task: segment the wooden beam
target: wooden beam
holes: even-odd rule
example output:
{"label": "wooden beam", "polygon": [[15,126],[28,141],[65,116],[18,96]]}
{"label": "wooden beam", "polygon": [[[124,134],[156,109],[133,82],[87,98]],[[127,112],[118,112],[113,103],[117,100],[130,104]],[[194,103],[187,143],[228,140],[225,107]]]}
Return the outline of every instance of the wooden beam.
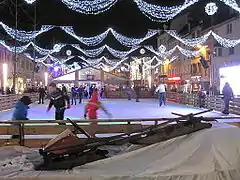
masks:
{"label": "wooden beam", "polygon": [[[138,130],[142,129],[143,127],[147,127],[147,126],[139,124],[135,124],[127,125],[129,124],[119,125],[111,125],[107,124],[109,125],[91,125],[79,126],[90,134],[104,134],[123,133],[127,133]],[[59,134],[68,128],[73,130],[73,126],[71,126],[49,125],[45,126],[40,125],[38,126],[24,126],[24,131],[25,135],[55,135]],[[19,134],[19,130],[18,126],[0,126],[0,135],[10,135]]]}

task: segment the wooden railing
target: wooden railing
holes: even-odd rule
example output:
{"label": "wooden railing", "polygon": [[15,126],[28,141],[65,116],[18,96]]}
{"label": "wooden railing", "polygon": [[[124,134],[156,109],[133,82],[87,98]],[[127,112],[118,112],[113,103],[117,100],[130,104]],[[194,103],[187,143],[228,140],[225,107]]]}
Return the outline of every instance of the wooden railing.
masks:
{"label": "wooden railing", "polygon": [[[66,123],[66,121],[44,120],[30,120],[28,121],[0,121],[0,146],[10,145],[15,142],[15,143],[20,141],[12,139],[11,138],[12,135],[24,135],[25,139],[24,140],[24,146],[38,148],[43,146],[47,144],[48,141],[54,137],[62,132],[68,128],[73,130],[73,126],[67,122],[67,125],[59,125],[56,123]],[[163,118],[158,119],[130,119],[122,120],[124,119],[116,120],[99,120],[97,125],[91,125],[92,121],[86,120],[75,120],[74,122],[78,123],[78,125],[90,134],[104,134],[108,136],[111,134],[125,133],[129,133],[134,131],[139,130],[150,125],[156,124],[160,121],[167,120]],[[81,137],[83,141],[87,139]]]}
{"label": "wooden railing", "polygon": [[[127,93],[124,91],[110,91],[106,92],[107,99],[108,98],[113,98],[111,99],[116,98],[128,98]],[[152,93],[148,91],[144,91],[140,92],[140,98],[153,98]],[[134,98],[136,97],[135,93],[133,93],[131,97]]]}
{"label": "wooden railing", "polygon": [[3,111],[5,111],[10,109],[14,107],[17,102],[21,97],[25,95],[30,97],[33,102],[37,101],[38,99],[38,93],[25,93],[27,94],[15,95],[0,95],[0,112]]}
{"label": "wooden railing", "polygon": [[[192,106],[199,107],[200,105],[199,97],[197,94],[179,93],[173,93],[169,92],[171,93],[167,93],[168,101],[186,105],[190,105]],[[213,109],[217,111],[222,111],[224,108],[224,103],[221,97],[215,96],[206,96],[203,100],[202,98],[203,103],[203,107],[207,109]],[[230,103],[230,107],[229,112],[231,113],[240,115],[240,99],[238,98],[234,98]]]}
{"label": "wooden railing", "polygon": [[[20,145],[33,148],[39,148],[43,147],[53,138],[68,128],[73,130],[73,126],[69,123],[65,125],[59,125],[56,123],[66,123],[66,121],[44,120],[30,120],[28,121],[0,121],[0,146],[15,145]],[[91,125],[92,121],[86,120],[75,120],[74,122],[78,123],[79,126],[90,134],[95,134],[100,137],[107,136],[111,136],[114,134],[125,133],[129,135],[135,131],[138,131],[148,126],[160,124],[170,119],[168,118],[156,118],[152,119],[148,119],[135,119],[103,120],[93,121],[99,123],[96,125]],[[22,138],[20,143],[19,139],[11,139],[11,135],[21,135]],[[79,134],[80,141],[86,141],[86,137],[81,134]],[[229,121],[228,125],[229,124],[236,126],[240,126],[240,123],[236,122],[230,123]],[[235,119],[240,117],[229,117],[229,119]],[[223,119],[220,117],[214,117],[217,119]]]}

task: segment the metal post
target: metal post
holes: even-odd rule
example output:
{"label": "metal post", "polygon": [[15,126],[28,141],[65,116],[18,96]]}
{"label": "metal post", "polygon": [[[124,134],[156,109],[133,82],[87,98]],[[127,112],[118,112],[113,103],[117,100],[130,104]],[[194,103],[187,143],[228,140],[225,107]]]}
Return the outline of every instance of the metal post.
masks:
{"label": "metal post", "polygon": [[17,36],[18,20],[18,0],[15,0],[15,33],[14,48],[13,64],[13,80],[12,93],[16,94],[14,93],[16,93],[15,88],[16,90],[16,75],[17,71],[16,73],[17,65],[17,42],[16,38],[17,40]]}
{"label": "metal post", "polygon": [[[35,75],[36,61],[36,51],[34,47],[33,56],[34,56],[33,59],[33,64],[32,79],[32,88],[34,85]],[[36,22],[37,18],[37,2],[35,2],[34,13],[34,31],[36,31],[36,27],[37,21]],[[36,39],[34,36],[34,45],[36,43]]]}

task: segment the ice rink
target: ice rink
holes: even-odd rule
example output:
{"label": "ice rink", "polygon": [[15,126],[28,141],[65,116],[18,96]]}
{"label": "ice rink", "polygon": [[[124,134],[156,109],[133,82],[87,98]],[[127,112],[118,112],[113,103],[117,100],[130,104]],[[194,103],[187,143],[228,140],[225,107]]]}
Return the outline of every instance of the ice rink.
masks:
{"label": "ice rink", "polygon": [[[133,118],[135,119],[140,118],[144,118],[177,117],[171,114],[173,112],[184,114],[195,113],[200,111],[204,109],[194,107],[177,104],[172,103],[168,102],[166,106],[159,107],[158,100],[156,99],[141,99],[140,102],[135,102],[135,100],[117,99],[103,99],[102,102],[108,111],[113,115],[113,119],[129,119]],[[50,112],[47,113],[46,110],[48,105],[48,101],[45,101],[45,104],[34,104],[30,107],[28,115],[29,119],[34,120],[50,120],[54,119],[54,108],[52,108]],[[70,109],[66,110],[65,118],[69,118],[75,120],[83,119],[84,109],[85,103],[86,105],[87,100],[85,99],[82,104],[72,105]],[[2,112],[0,114],[0,120],[11,120],[13,110],[8,111]],[[208,117],[225,116],[219,112],[214,111],[203,115]],[[99,119],[108,119],[108,118],[103,111],[99,110]],[[231,120],[226,119],[221,122],[231,122],[235,121],[239,122],[239,119]],[[226,117],[233,116],[234,115],[229,115]]]}

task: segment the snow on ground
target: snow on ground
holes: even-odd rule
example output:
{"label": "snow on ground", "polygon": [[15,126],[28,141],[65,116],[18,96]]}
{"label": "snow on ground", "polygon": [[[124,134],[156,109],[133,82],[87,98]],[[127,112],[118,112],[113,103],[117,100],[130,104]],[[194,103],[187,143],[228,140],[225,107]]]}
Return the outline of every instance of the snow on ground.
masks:
{"label": "snow on ground", "polygon": [[[174,112],[184,114],[195,113],[200,111],[204,109],[194,107],[177,104],[172,103],[168,102],[166,106],[159,107],[158,100],[156,99],[141,99],[141,102],[135,102],[135,100],[129,101],[125,99],[104,99],[102,101],[104,105],[113,116],[113,119],[121,119],[154,118],[167,117],[165,118],[176,117],[170,113]],[[54,107],[48,114],[46,111],[48,103],[46,100],[45,104],[33,104],[29,110],[29,114],[28,115],[29,119],[34,120],[49,120],[54,119]],[[83,104],[73,105],[70,110],[66,110],[65,118],[69,118],[75,120],[79,119],[83,119],[84,107],[87,100],[84,100]],[[13,110],[9,110],[11,111],[1,112],[0,115],[0,120],[11,120]],[[213,111],[209,113],[203,115],[209,117],[224,116],[220,112]],[[99,110],[99,119],[108,119],[108,118],[103,111]],[[239,118],[234,120],[221,120],[221,122],[233,122],[235,121],[240,122]],[[233,116],[232,114],[228,116]]]}

